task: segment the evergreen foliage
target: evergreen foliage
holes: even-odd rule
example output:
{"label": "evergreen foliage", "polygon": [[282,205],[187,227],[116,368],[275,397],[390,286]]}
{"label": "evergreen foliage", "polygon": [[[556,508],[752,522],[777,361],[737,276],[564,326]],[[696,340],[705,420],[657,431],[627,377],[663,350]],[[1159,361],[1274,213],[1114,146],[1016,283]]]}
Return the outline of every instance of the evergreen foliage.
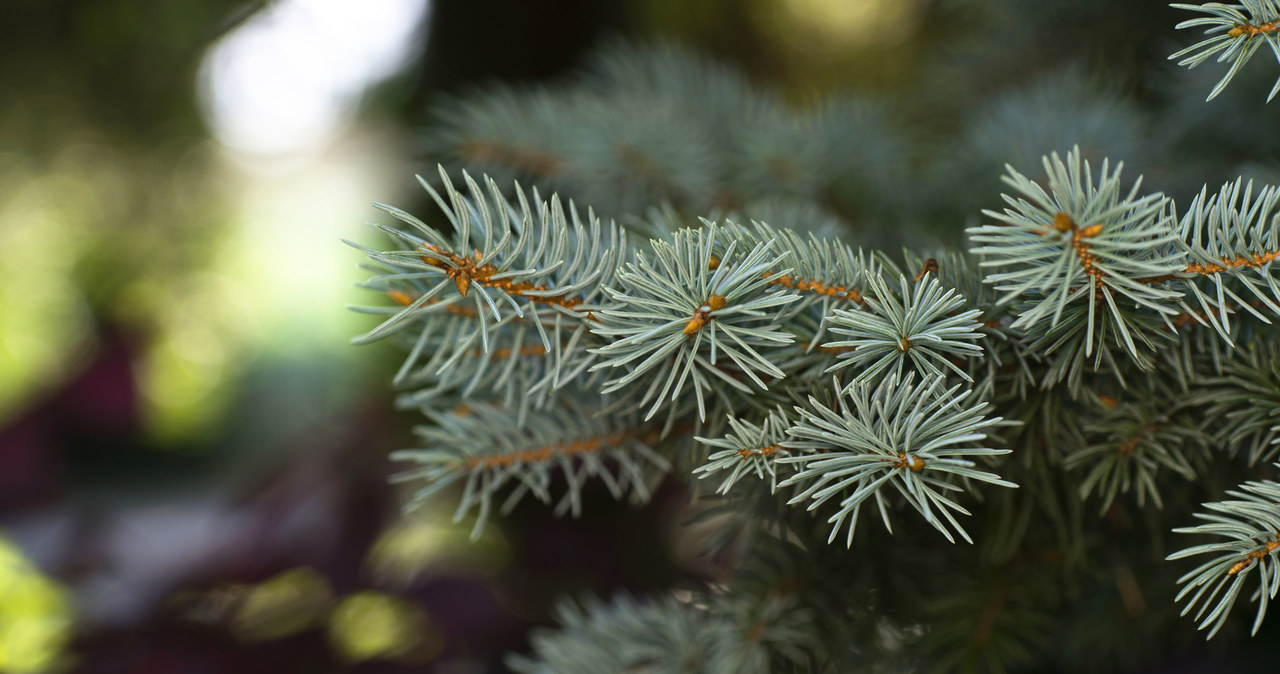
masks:
{"label": "evergreen foliage", "polygon": [[580,606],[565,601],[558,607],[559,630],[533,636],[536,659],[514,656],[508,661],[515,671],[530,674],[592,674],[603,671],[616,672],[634,671],[731,673],[785,668],[794,671],[805,671],[804,665],[812,663],[812,616],[787,596],[767,596],[754,600],[721,596],[699,597],[668,597],[662,600],[641,602],[623,594],[607,605],[591,597]]}
{"label": "evergreen foliage", "polygon": [[1174,530],[1179,532],[1223,537],[1229,539],[1183,549],[1170,555],[1168,559],[1180,559],[1195,555],[1216,553],[1216,557],[1184,575],[1178,582],[1185,584],[1176,599],[1189,598],[1183,616],[1199,605],[1195,616],[1200,630],[1210,626],[1209,637],[1213,636],[1222,626],[1254,569],[1258,569],[1258,586],[1250,599],[1258,603],[1252,631],[1256,633],[1266,612],[1269,601],[1275,597],[1280,576],[1280,570],[1274,552],[1280,548],[1280,493],[1280,483],[1269,481],[1252,481],[1226,493],[1238,499],[1204,504],[1207,513],[1197,513],[1196,517],[1206,523]]}
{"label": "evergreen foliage", "polygon": [[[845,671],[853,665],[899,672],[923,665],[1001,670],[1090,639],[1111,611],[1132,617],[1138,634],[1171,629],[1169,611],[1141,609],[1160,600],[1169,608],[1182,558],[1213,555],[1181,578],[1177,599],[1211,638],[1227,627],[1240,597],[1256,602],[1255,633],[1280,585],[1280,487],[1263,478],[1280,442],[1280,352],[1273,323],[1280,310],[1280,189],[1240,179],[1196,196],[1185,209],[1122,174],[1122,163],[1088,158],[1080,149],[1044,157],[1042,176],[1006,166],[1004,206],[967,229],[967,253],[943,248],[905,223],[935,207],[891,196],[867,207],[861,198],[903,178],[904,148],[879,103],[853,99],[799,114],[728,69],[675,50],[612,45],[581,82],[528,91],[486,89],[443,105],[429,143],[455,162],[500,178],[563,191],[624,222],[617,226],[558,198],[462,173],[463,191],[442,167],[438,186],[422,181],[443,215],[434,225],[387,206],[402,228],[379,225],[397,248],[365,251],[374,275],[365,285],[389,299],[364,310],[386,318],[357,342],[394,338],[409,354],[395,379],[404,406],[422,409],[422,447],[393,455],[411,465],[396,479],[419,486],[415,501],[460,491],[457,520],[476,510],[476,534],[495,508],[508,510],[527,494],[576,515],[586,481],[599,479],[615,497],[644,501],[662,475],[692,475],[696,510],[729,515],[706,547],[736,559],[721,582],[650,599],[586,600],[561,606],[558,630],[536,633],[529,656],[511,656],[510,665],[522,672]],[[1238,5],[1174,5],[1206,14],[1179,27],[1206,26],[1212,37],[1173,56],[1192,68],[1214,56],[1232,66],[1209,96],[1216,97],[1264,41],[1280,57],[1277,4],[1257,0]],[[836,232],[890,223],[917,244],[900,256],[852,248]],[[1194,518],[1196,543],[1171,553],[1164,532]],[[856,528],[862,506],[872,500],[884,527]],[[1112,654],[1098,649],[1063,657],[1079,669]],[[1193,516],[1187,504],[1224,492],[1234,500],[1207,503]]]}
{"label": "evergreen foliage", "polygon": [[1009,487],[1016,486],[989,472],[974,470],[975,463],[967,458],[1009,453],[1007,449],[974,448],[967,444],[987,437],[980,430],[1002,420],[983,418],[987,402],[965,407],[969,393],[957,393],[958,385],[942,391],[943,375],[932,375],[916,386],[910,373],[901,382],[895,373],[881,380],[873,391],[868,383],[856,382],[847,387],[834,411],[812,397],[808,407],[796,407],[801,417],[787,432],[791,439],[783,443],[790,455],[778,461],[798,464],[796,473],[779,486],[801,485],[805,488],[787,502],[792,505],[812,499],[807,509],[812,510],[834,497],[841,497],[838,511],[827,520],[833,527],[828,543],[834,540],[847,519],[846,546],[851,546],[861,504],[873,495],[885,526],[889,530],[888,501],[880,489],[890,483],[901,498],[954,543],[948,524],[967,541],[972,542],[950,512],[970,513],[943,494],[965,490],[955,483],[964,478]]}
{"label": "evergreen foliage", "polygon": [[[1170,56],[1170,59],[1180,59],[1179,65],[1193,68],[1216,56],[1217,62],[1231,62],[1228,71],[1215,86],[1206,100],[1212,100],[1225,88],[1239,71],[1264,44],[1269,47],[1280,65],[1280,4],[1273,0],[1243,0],[1240,4],[1207,3],[1200,5],[1175,3],[1173,7],[1201,13],[1207,15],[1181,22],[1177,28],[1205,27],[1204,31],[1209,37]],[[1280,77],[1268,95],[1268,103],[1280,90]]]}

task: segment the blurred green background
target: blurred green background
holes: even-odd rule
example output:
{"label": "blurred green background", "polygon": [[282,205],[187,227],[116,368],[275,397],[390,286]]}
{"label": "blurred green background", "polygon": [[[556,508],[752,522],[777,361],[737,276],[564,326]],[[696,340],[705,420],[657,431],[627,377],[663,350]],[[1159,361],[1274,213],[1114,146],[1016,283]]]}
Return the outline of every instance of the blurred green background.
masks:
{"label": "blurred green background", "polygon": [[[416,139],[436,97],[490,81],[547,82],[574,72],[593,45],[610,36],[668,40],[710,52],[802,103],[847,88],[913,101],[903,125],[962,172],[982,174],[994,203],[1000,160],[1025,161],[1076,139],[1048,138],[1018,145],[1000,121],[999,102],[1036,86],[1042,76],[1067,72],[1092,93],[1079,106],[1063,133],[1094,134],[1178,196],[1241,171],[1273,172],[1280,134],[1255,85],[1240,83],[1217,109],[1200,103],[1213,78],[1176,70],[1162,59],[1179,45],[1175,13],[1159,2],[964,0],[296,0],[4,0],[0,10],[0,532],[0,672],[502,671],[501,653],[519,647],[559,593],[662,586],[699,569],[667,531],[681,504],[679,484],[638,512],[600,498],[581,522],[556,520],[538,507],[523,508],[472,546],[442,511],[401,518],[385,456],[410,438],[411,415],[393,413],[388,385],[396,352],[346,345],[369,321],[342,308],[358,302],[359,255],[338,240],[377,241],[362,223],[378,217],[370,201],[422,205],[411,176],[434,165]],[[942,216],[960,224],[977,210],[967,203]]]}

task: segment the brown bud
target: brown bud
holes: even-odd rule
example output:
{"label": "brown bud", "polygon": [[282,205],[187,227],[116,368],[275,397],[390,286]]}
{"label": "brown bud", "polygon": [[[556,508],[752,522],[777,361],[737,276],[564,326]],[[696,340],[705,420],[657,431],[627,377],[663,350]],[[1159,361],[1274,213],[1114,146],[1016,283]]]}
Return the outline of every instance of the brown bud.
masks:
{"label": "brown bud", "polygon": [[938,261],[934,258],[930,257],[924,262],[922,267],[918,274],[913,278],[913,282],[918,282],[928,273],[938,274],[939,270],[939,266]]}
{"label": "brown bud", "polygon": [[709,320],[708,316],[704,313],[700,311],[691,318],[682,331],[682,335],[691,335],[702,329]]}
{"label": "brown bud", "polygon": [[1061,232],[1065,232],[1074,228],[1075,224],[1070,216],[1064,212],[1058,212],[1055,216],[1053,225],[1055,229]]}

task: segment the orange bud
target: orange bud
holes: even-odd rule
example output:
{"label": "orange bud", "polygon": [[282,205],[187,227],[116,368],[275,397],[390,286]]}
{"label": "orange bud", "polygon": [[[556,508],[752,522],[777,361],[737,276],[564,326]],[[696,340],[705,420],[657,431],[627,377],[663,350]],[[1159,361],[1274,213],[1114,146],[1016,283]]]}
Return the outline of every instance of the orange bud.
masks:
{"label": "orange bud", "polygon": [[702,329],[709,320],[705,313],[698,312],[686,325],[682,332],[683,335],[691,335]]}
{"label": "orange bud", "polygon": [[1055,229],[1061,232],[1065,232],[1076,227],[1070,216],[1064,212],[1058,212],[1055,216],[1053,225]]}
{"label": "orange bud", "polygon": [[458,292],[464,297],[468,294],[471,279],[469,275],[465,274],[457,274],[454,278]]}

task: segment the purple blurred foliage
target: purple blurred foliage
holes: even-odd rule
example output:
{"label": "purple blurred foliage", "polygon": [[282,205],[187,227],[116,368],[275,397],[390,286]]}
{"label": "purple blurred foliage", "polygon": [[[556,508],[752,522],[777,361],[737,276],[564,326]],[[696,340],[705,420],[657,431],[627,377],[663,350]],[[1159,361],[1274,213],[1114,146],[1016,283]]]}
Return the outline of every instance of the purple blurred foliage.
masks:
{"label": "purple blurred foliage", "polygon": [[0,515],[56,500],[66,485],[66,466],[69,455],[75,453],[107,453],[139,444],[141,431],[137,388],[133,372],[135,344],[131,336],[117,328],[105,327],[98,336],[97,347],[85,366],[42,399],[23,411],[13,420],[0,428],[0,464],[6,467],[0,474]]}
{"label": "purple blurred foliage", "polygon": [[[278,446],[231,452],[212,441],[208,452],[147,447],[140,423],[134,364],[138,341],[120,330],[104,327],[98,347],[81,370],[0,431],[0,525],[37,565],[70,588],[76,596],[77,633],[70,650],[78,671],[139,674],[178,672],[438,672],[444,674],[501,673],[504,653],[526,648],[529,627],[547,623],[551,604],[562,595],[667,587],[682,576],[669,560],[658,524],[688,501],[681,488],[666,486],[642,509],[615,502],[602,487],[586,489],[583,518],[555,517],[547,506],[529,500],[499,524],[510,548],[507,565],[483,570],[446,564],[399,588],[380,587],[365,558],[380,534],[402,516],[386,478],[395,468],[385,458],[408,434],[380,388],[322,427],[303,430]],[[443,651],[428,661],[346,663],[327,641],[323,614],[300,634],[255,643],[236,638],[227,609],[208,610],[209,599],[230,588],[247,588],[298,567],[314,570],[329,582],[335,599],[370,588],[398,596],[423,610],[444,641]]]}

